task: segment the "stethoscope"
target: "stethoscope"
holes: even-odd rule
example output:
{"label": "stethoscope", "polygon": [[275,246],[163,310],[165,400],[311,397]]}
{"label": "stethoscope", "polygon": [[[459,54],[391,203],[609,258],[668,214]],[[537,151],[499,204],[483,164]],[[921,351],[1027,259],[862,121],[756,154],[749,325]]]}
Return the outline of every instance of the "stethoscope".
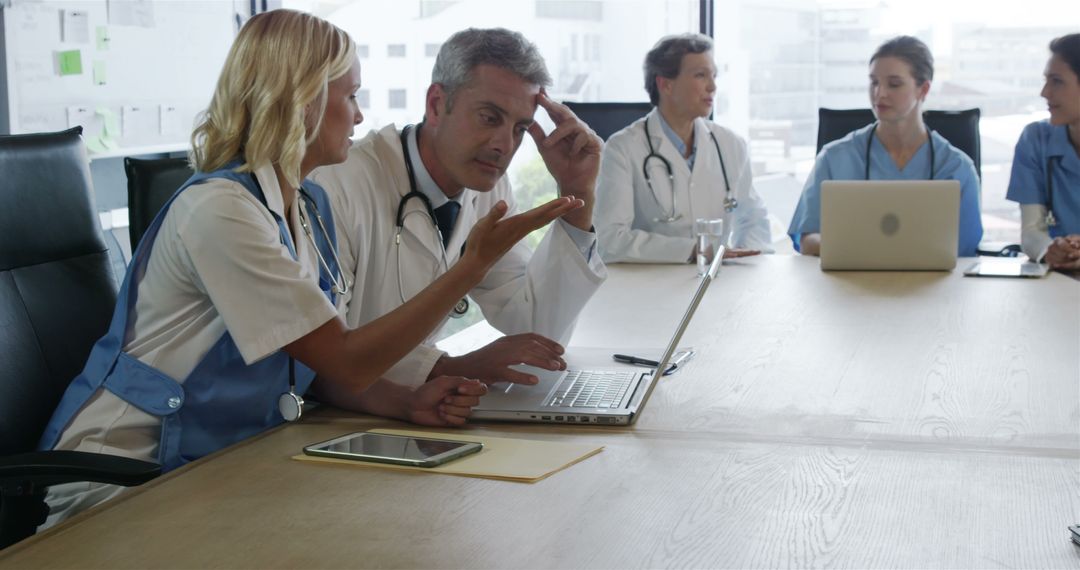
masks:
{"label": "stethoscope", "polygon": [[[1045,218],[1045,222],[1048,227],[1056,227],[1058,222],[1053,212],[1053,179],[1054,159],[1058,159],[1059,167],[1063,157],[1059,156],[1052,156],[1047,158],[1047,213]],[[1065,132],[1070,146],[1072,146],[1072,139],[1067,126]]]}
{"label": "stethoscope", "polygon": [[[401,303],[405,303],[401,266],[401,236],[407,216],[419,212],[417,209],[407,213],[406,208],[410,199],[419,199],[435,230],[441,250],[441,260],[444,272],[449,270],[447,256],[442,233],[438,226],[434,209],[429,198],[418,190],[408,145],[408,134],[413,126],[409,125],[403,128],[400,137],[404,160],[410,186],[410,191],[401,197],[397,208],[395,221],[396,229],[394,239],[397,268],[397,279]],[[455,305],[449,315],[454,318],[461,318],[468,312],[470,305],[468,298],[463,296]]]}
{"label": "stethoscope", "polygon": [[[672,202],[670,213],[663,217],[654,218],[652,222],[660,222],[671,223],[681,219],[682,215],[678,213],[677,202],[673,169],[669,161],[657,152],[652,142],[648,127],[648,119],[643,124],[649,151],[642,163],[642,171],[646,182],[655,201],[662,212],[664,212],[664,208],[653,186],[648,167],[650,160],[655,159],[660,160],[666,171],[671,186]],[[729,213],[735,210],[738,206],[738,201],[732,194],[726,170],[726,166],[716,138],[713,132],[709,129],[709,134],[720,162],[725,188],[724,210]]]}
{"label": "stethoscope", "polygon": [[[309,194],[302,187],[297,190],[304,203],[314,211],[317,222],[338,268],[337,276],[332,272],[320,249],[315,241],[313,231],[307,217],[303,206],[298,208],[302,228],[317,255],[320,265],[332,281],[332,291],[337,295],[343,295],[348,292],[351,286],[347,277],[344,273],[337,248],[332,241],[316,204]],[[289,360],[289,390],[279,396],[278,407],[281,414],[285,421],[290,422],[300,419],[302,415],[304,402],[303,398],[296,393],[295,368],[295,359],[290,355]]]}
{"label": "stethoscope", "polygon": [[[878,122],[875,122],[870,129],[865,155],[865,180],[870,181],[870,164],[871,148]],[[928,180],[934,180],[936,171],[935,160],[935,148],[933,142],[933,130],[927,127],[930,160],[930,176]]]}

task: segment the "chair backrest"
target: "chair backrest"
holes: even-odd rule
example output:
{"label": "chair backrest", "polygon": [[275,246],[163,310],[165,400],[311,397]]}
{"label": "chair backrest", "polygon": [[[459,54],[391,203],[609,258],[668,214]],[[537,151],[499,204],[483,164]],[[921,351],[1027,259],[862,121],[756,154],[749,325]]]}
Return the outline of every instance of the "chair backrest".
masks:
{"label": "chair backrest", "polygon": [[[968,155],[974,163],[977,173],[981,180],[981,159],[979,123],[980,117],[980,109],[975,108],[959,111],[949,111],[933,110],[924,112],[924,120],[927,126],[941,135],[954,146]],[[871,109],[860,109],[840,110],[820,108],[817,142],[818,154],[825,144],[841,138],[848,133],[872,123],[875,119]]]}
{"label": "chair backrest", "polygon": [[0,456],[32,451],[66,388],[83,367],[94,343],[106,332],[116,300],[117,289],[95,206],[88,160],[79,127],[58,133],[0,136],[0,243],[0,392]]}
{"label": "chair backrest", "polygon": [[593,103],[571,102],[564,102],[579,118],[587,124],[605,141],[613,134],[637,120],[647,115],[652,109],[651,103],[633,103],[611,102]]}
{"label": "chair backrest", "polygon": [[123,160],[128,183],[129,235],[133,253],[143,234],[162,207],[168,200],[193,173],[186,158],[146,159],[138,159],[128,157]]}

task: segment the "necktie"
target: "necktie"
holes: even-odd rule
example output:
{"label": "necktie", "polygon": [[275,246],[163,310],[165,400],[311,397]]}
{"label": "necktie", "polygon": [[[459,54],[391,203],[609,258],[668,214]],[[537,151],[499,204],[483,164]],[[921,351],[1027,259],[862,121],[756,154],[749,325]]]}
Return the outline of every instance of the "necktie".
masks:
{"label": "necktie", "polygon": [[461,207],[459,203],[453,200],[449,200],[444,204],[434,210],[437,225],[442,235],[444,249],[448,245],[459,211]]}

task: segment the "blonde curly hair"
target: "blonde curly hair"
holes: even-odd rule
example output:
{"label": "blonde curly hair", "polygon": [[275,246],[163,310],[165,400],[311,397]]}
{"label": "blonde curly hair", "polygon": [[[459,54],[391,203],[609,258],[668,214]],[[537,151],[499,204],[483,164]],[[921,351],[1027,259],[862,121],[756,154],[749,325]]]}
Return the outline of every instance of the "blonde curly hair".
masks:
{"label": "blonde curly hair", "polygon": [[243,162],[237,171],[248,172],[266,163],[275,164],[289,184],[298,188],[301,182],[301,163],[309,143],[317,137],[325,111],[327,83],[346,74],[356,57],[355,44],[344,31],[324,20],[306,13],[284,9],[265,12],[252,17],[242,28],[229,51],[208,109],[201,114],[192,135],[191,163],[197,171],[208,172],[220,169],[237,157]]}

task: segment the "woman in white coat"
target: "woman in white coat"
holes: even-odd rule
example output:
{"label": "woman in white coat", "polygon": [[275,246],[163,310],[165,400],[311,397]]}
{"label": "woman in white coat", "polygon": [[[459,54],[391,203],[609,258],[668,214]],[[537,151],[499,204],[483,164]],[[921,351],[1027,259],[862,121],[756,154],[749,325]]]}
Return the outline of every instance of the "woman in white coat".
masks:
{"label": "woman in white coat", "polygon": [[770,249],[771,237],[765,204],[752,187],[752,174],[746,142],[732,132],[708,120],[716,88],[711,39],[699,33],[663,37],[646,56],[644,65],[646,89],[654,108],[648,115],[613,135],[605,145],[599,177],[595,215],[599,246],[604,261],[687,263],[695,257],[696,242],[693,225],[696,218],[724,218],[724,243],[730,246],[725,256],[734,257],[756,254]]}

